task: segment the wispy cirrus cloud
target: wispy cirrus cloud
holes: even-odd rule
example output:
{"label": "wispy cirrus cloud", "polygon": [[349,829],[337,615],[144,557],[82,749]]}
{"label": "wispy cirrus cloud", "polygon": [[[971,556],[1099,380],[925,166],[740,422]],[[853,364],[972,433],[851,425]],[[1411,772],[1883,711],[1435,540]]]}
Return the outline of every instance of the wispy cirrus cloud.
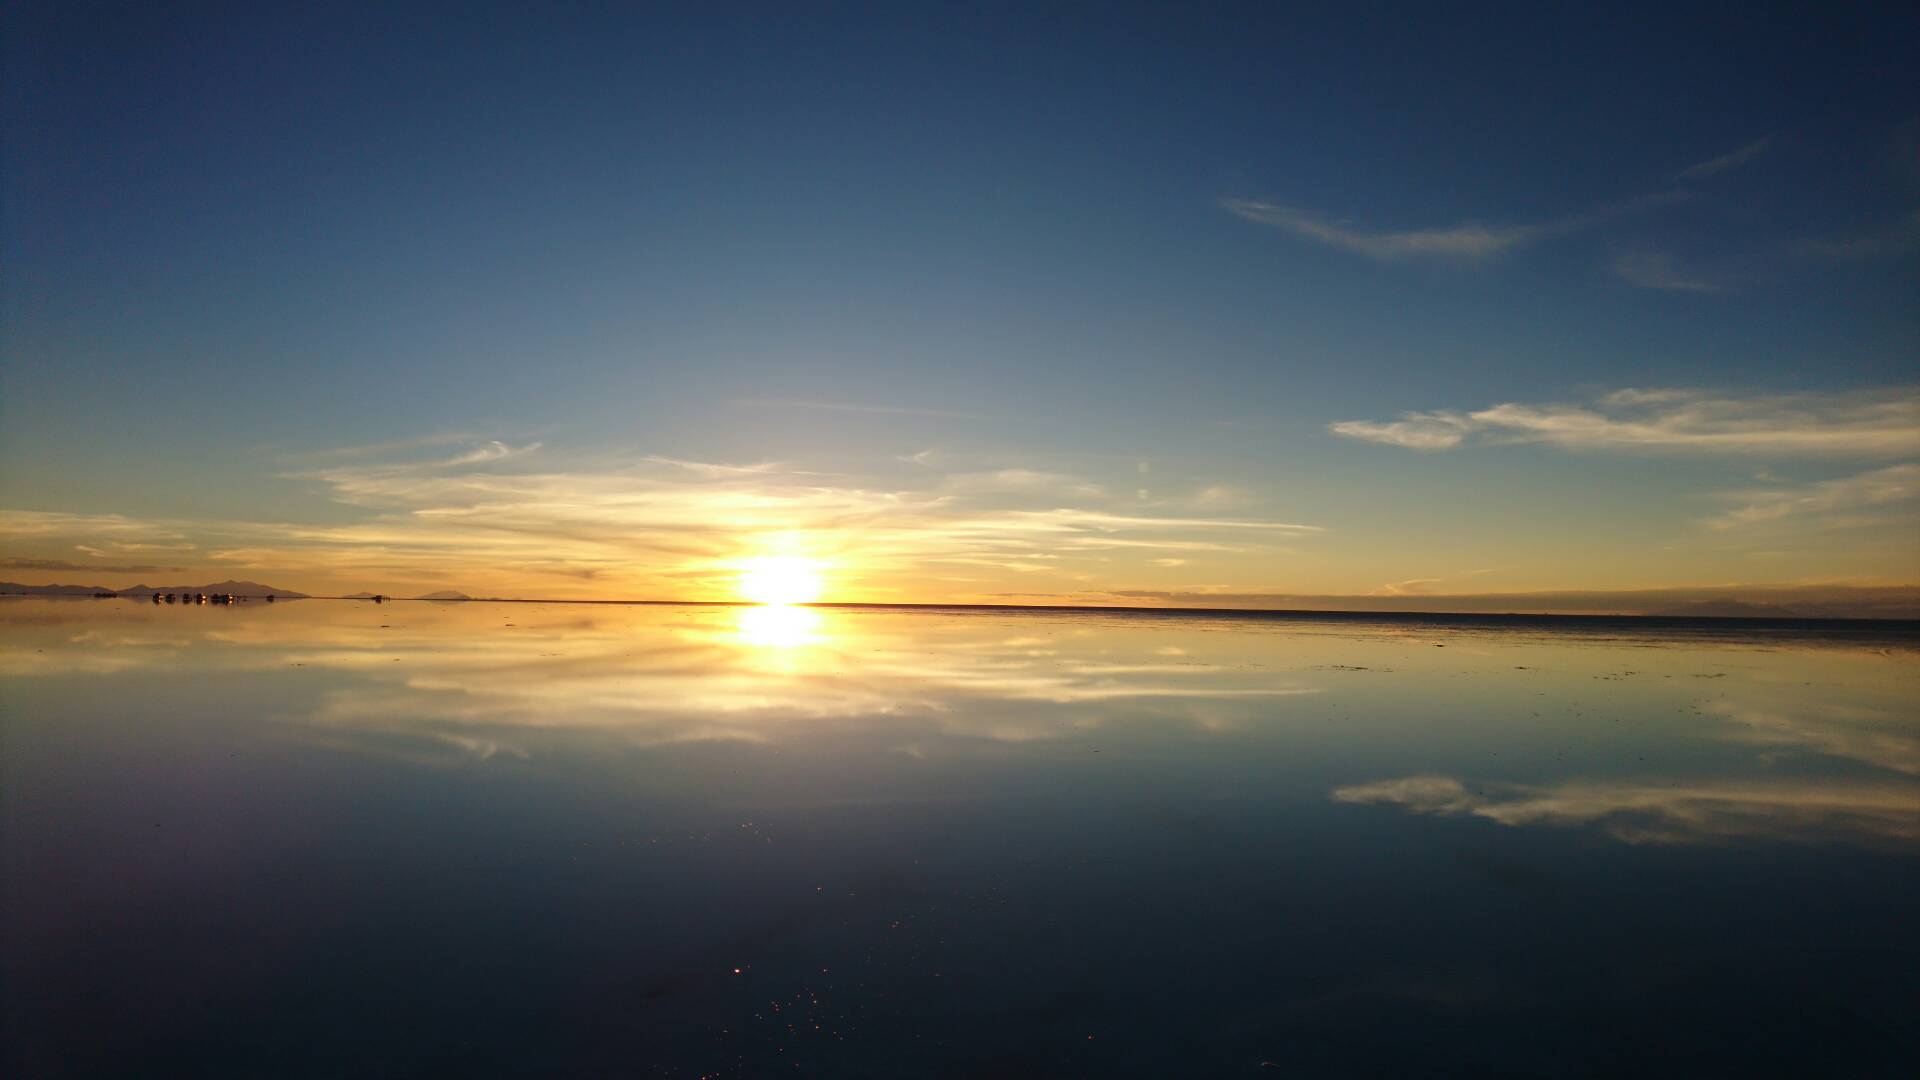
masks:
{"label": "wispy cirrus cloud", "polygon": [[1385,596],[1418,596],[1430,593],[1433,586],[1439,584],[1442,579],[1436,578],[1419,578],[1386,583],[1372,591],[1372,595]]}
{"label": "wispy cirrus cloud", "polygon": [[68,560],[19,557],[0,558],[0,569],[63,572],[111,573],[116,574],[174,572],[183,568],[143,564],[118,565],[114,564],[79,563]]}
{"label": "wispy cirrus cloud", "polygon": [[1768,487],[1729,493],[1723,497],[1741,504],[1708,520],[1713,529],[1727,530],[1793,521],[1809,521],[1829,525],[1879,524],[1886,520],[1867,512],[1910,503],[1920,498],[1920,464],[1907,463],[1847,476],[1797,485]]}
{"label": "wispy cirrus cloud", "polygon": [[1432,257],[1471,261],[1492,257],[1569,228],[1564,224],[1493,226],[1477,223],[1463,223],[1450,226],[1391,231],[1365,230],[1341,221],[1330,220],[1298,209],[1251,200],[1225,199],[1220,203],[1228,211],[1247,220],[1266,225],[1355,254],[1382,261]]}
{"label": "wispy cirrus cloud", "polygon": [[1427,451],[1452,449],[1467,442],[1544,444],[1589,451],[1682,451],[1745,454],[1812,454],[1861,457],[1905,456],[1920,453],[1920,387],[1897,387],[1864,391],[1736,396],[1687,389],[1621,390],[1584,405],[1503,403],[1472,411],[1408,412],[1393,420],[1347,420],[1329,424],[1329,431],[1345,437]]}
{"label": "wispy cirrus cloud", "polygon": [[1498,225],[1470,221],[1444,226],[1396,230],[1368,229],[1296,208],[1256,200],[1229,198],[1219,200],[1220,207],[1239,217],[1377,261],[1392,262],[1426,258],[1470,263],[1486,261],[1531,244],[1579,232],[1668,203],[1689,198],[1686,192],[1662,192],[1546,222]]}
{"label": "wispy cirrus cloud", "polygon": [[0,537],[12,540],[69,537],[80,537],[154,546],[172,546],[187,541],[187,534],[180,529],[157,525],[149,521],[117,514],[90,514],[9,509],[0,509]]}
{"label": "wispy cirrus cloud", "polygon": [[651,455],[644,459],[647,463],[668,466],[700,476],[710,478],[730,477],[734,478],[773,474],[783,471],[783,466],[775,462],[763,462],[744,464],[706,462],[655,455]]}
{"label": "wispy cirrus cloud", "polygon": [[[1774,141],[1770,134],[1722,155],[1690,165],[1673,175],[1680,188],[1655,192],[1548,221],[1496,224],[1470,220],[1451,224],[1399,229],[1371,228],[1290,205],[1245,198],[1221,198],[1218,205],[1238,217],[1357,255],[1383,262],[1431,259],[1470,263],[1484,262],[1531,245],[1588,230],[1663,205],[1693,198],[1686,186],[1741,167],[1763,154]],[[1715,285],[1674,272],[1659,256],[1629,256],[1616,262],[1615,272],[1628,280],[1648,287],[1694,291],[1719,291]]]}
{"label": "wispy cirrus cloud", "polygon": [[1740,168],[1761,155],[1771,146],[1774,136],[1767,135],[1727,153],[1699,162],[1681,170],[1676,175],[1676,179],[1683,181],[1697,181]]}
{"label": "wispy cirrus cloud", "polygon": [[1343,436],[1423,451],[1452,449],[1463,442],[1475,429],[1474,421],[1466,414],[1450,412],[1408,412],[1391,421],[1352,420],[1335,422],[1329,425],[1329,431]]}
{"label": "wispy cirrus cloud", "polygon": [[544,445],[538,441],[519,447],[515,447],[498,440],[490,440],[484,444],[454,457],[444,463],[449,466],[455,466],[496,462],[538,451]]}

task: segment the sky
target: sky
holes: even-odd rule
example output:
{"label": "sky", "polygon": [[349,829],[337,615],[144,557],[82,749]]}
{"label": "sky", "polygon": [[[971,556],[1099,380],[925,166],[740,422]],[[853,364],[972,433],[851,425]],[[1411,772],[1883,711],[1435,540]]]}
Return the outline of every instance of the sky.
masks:
{"label": "sky", "polygon": [[819,571],[822,599],[846,601],[1469,607],[1530,593],[1594,611],[1716,596],[1828,604],[1914,593],[1920,579],[1920,17],[1893,4],[1724,15],[1724,5],[1104,5],[1033,12],[1030,5],[465,5],[445,16],[349,4],[307,9],[26,3],[6,8],[0,176],[0,580],[113,586],[248,579],[291,589],[570,598],[732,599],[755,560],[796,559]]}

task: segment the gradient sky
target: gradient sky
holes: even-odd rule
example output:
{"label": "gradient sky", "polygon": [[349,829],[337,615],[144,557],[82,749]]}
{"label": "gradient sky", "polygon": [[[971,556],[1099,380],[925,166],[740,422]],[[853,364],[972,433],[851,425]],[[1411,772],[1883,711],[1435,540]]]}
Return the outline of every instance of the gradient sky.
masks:
{"label": "gradient sky", "polygon": [[1920,571],[1920,17],[1889,5],[1726,17],[1724,5],[1392,7],[1265,5],[1031,13],[1022,6],[766,8],[468,5],[443,18],[347,4],[311,9],[23,3],[6,11],[0,405],[0,579],[116,585],[242,578],[311,591],[456,589],[494,596],[728,598],[741,559],[786,552],[824,561],[832,599],[1261,603],[1261,598],[1818,585],[1914,586]]}

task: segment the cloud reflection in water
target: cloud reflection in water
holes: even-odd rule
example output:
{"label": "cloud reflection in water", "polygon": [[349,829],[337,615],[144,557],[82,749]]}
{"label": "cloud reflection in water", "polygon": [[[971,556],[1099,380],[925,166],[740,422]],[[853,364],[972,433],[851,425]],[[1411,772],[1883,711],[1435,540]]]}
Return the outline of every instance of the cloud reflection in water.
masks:
{"label": "cloud reflection in water", "polygon": [[[1920,844],[1920,734],[1906,714],[1917,653],[1911,648],[1796,648],[1791,642],[1614,637],[1127,615],[910,612],[801,607],[353,604],[308,602],[217,611],[30,600],[0,607],[8,628],[0,670],[15,686],[62,679],[116,679],[131,692],[191,694],[252,681],[262,689],[247,714],[300,741],[428,763],[510,768],[566,751],[723,743],[810,752],[836,766],[855,753],[906,754],[917,760],[970,755],[1132,754],[1157,777],[1198,769],[1241,797],[1398,806],[1413,813],[1526,825],[1585,826],[1630,843],[1682,843],[1757,838]],[[169,691],[150,679],[184,677]]]}
{"label": "cloud reflection in water", "polygon": [[1573,781],[1546,787],[1506,784],[1466,784],[1452,777],[1427,775],[1335,788],[1331,798],[1344,803],[1392,805],[1420,814],[1476,816],[1506,825],[1595,826],[1625,843],[1681,844],[1740,838],[1762,838],[1811,842],[1844,839],[1912,844],[1920,841],[1920,795],[1912,785],[1803,783]]}

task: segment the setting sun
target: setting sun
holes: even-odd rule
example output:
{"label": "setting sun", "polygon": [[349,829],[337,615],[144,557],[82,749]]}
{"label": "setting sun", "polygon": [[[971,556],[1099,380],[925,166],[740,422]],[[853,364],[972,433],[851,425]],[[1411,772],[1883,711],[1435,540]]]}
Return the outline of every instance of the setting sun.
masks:
{"label": "setting sun", "polygon": [[822,592],[821,565],[814,560],[793,556],[768,556],[751,559],[744,564],[737,589],[742,598],[754,603],[769,605],[785,605],[809,603],[817,599]]}

